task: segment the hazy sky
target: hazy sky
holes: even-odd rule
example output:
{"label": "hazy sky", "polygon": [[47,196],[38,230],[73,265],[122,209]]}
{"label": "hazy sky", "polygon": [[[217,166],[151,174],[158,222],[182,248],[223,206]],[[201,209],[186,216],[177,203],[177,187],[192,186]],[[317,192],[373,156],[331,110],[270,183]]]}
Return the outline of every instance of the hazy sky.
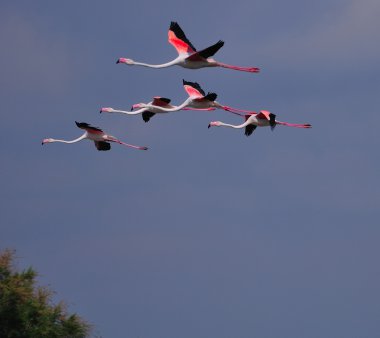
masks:
{"label": "hazy sky", "polygon": [[[179,3],[174,1],[2,1],[0,5],[0,72],[2,124],[1,143],[0,248],[16,248],[21,267],[32,265],[41,273],[40,281],[57,291],[56,299],[67,300],[70,311],[77,312],[94,325],[96,335],[109,338],[253,338],[329,337],[334,338],[380,337],[379,193],[380,55],[380,2],[376,0],[352,0],[290,1],[271,0]],[[179,103],[186,98],[181,79],[199,82],[206,91],[216,92],[220,103],[245,109],[273,111],[281,121],[313,124],[313,129],[303,130],[278,126],[273,133],[269,128],[258,128],[249,139],[239,130],[206,127],[212,119],[237,124],[243,120],[226,112],[179,112],[155,117],[146,125],[140,116],[99,115],[100,106],[129,109],[133,103],[146,102],[158,94]],[[222,39],[227,42],[214,58],[226,63],[262,68],[259,75],[220,69],[187,70],[179,67],[158,70],[114,64],[118,57],[129,57],[142,62],[163,63],[176,57],[175,49],[166,41],[170,21],[178,21],[195,47],[204,48]],[[82,134],[73,121],[90,122],[127,142],[151,147],[147,153],[114,145],[111,152],[98,152],[92,143],[40,145],[44,137],[72,139]]]}

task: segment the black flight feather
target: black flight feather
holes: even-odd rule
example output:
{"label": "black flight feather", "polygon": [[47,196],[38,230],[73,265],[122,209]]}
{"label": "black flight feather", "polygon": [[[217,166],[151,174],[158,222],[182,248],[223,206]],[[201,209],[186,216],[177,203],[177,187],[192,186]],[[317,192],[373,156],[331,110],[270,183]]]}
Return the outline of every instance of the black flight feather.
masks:
{"label": "black flight feather", "polygon": [[254,131],[257,127],[256,125],[250,124],[246,126],[245,129],[245,134],[246,136],[250,136]]}
{"label": "black flight feather", "polygon": [[173,31],[177,38],[180,39],[186,43],[195,51],[196,51],[196,49],[188,39],[183,31],[177,22],[171,22],[170,26],[170,30]]}
{"label": "black flight feather", "polygon": [[142,113],[142,117],[144,121],[144,122],[148,122],[150,119],[151,118],[156,114],[154,113],[149,111],[145,111]]}
{"label": "black flight feather", "polygon": [[102,151],[107,151],[111,149],[111,144],[107,142],[101,141],[94,141],[95,145],[97,149],[97,150]]}
{"label": "black flight feather", "polygon": [[202,50],[198,52],[199,53],[197,54],[206,59],[212,56],[222,47],[223,47],[224,43],[222,40],[219,40],[218,42],[213,45]]}

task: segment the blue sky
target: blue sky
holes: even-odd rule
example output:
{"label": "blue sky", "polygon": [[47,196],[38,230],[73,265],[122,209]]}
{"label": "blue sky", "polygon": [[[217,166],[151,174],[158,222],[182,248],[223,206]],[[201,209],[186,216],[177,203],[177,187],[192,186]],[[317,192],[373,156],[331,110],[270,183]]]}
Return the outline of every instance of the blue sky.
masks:
{"label": "blue sky", "polygon": [[[2,124],[0,154],[2,162],[0,213],[0,248],[16,248],[22,266],[33,265],[40,273],[41,282],[57,291],[56,298],[67,300],[69,307],[95,325],[94,333],[103,337],[179,338],[280,337],[378,337],[380,329],[379,206],[379,161],[378,151],[380,48],[378,42],[380,3],[375,0],[353,1],[273,1],[195,2],[186,5],[167,0],[155,4],[144,0],[134,3],[124,1],[2,2],[0,6],[0,49]],[[149,101],[155,95],[170,97],[176,104],[186,99],[181,79],[199,82],[206,91],[216,91],[220,103],[252,110],[270,109],[282,121],[313,124],[313,130],[301,130],[283,127],[258,129],[247,139],[240,130],[206,127],[211,120],[240,124],[239,118],[226,112],[181,112],[155,117],[146,125],[140,117],[99,114],[99,107],[129,108],[133,103]],[[226,43],[216,56],[221,62],[262,68],[259,75],[220,69],[187,70],[178,67],[156,70],[114,64],[119,56],[150,63],[164,63],[177,55],[167,40],[167,31],[171,20],[178,21],[193,44],[200,49],[223,39]],[[150,146],[149,152],[141,152],[114,145],[111,152],[98,152],[88,141],[73,145],[53,144],[40,147],[44,137],[72,139],[82,134],[73,121],[93,123],[129,143]]]}

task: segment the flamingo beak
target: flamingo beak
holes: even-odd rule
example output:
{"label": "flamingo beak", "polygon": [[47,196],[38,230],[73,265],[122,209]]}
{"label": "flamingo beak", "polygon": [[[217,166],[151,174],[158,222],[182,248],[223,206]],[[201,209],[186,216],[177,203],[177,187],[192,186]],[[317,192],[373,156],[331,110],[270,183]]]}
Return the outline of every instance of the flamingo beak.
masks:
{"label": "flamingo beak", "polygon": [[120,62],[119,58],[116,62],[116,64],[120,63]]}
{"label": "flamingo beak", "polygon": [[130,110],[133,111],[134,107],[132,106]]}
{"label": "flamingo beak", "polygon": [[211,126],[211,125],[210,123],[208,126],[208,130]]}

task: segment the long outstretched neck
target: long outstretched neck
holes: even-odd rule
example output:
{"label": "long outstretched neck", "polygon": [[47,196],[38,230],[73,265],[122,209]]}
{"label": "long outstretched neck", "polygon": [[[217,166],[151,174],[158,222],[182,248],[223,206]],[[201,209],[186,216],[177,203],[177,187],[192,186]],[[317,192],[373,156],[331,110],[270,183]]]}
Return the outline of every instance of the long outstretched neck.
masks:
{"label": "long outstretched neck", "polygon": [[238,125],[234,125],[221,122],[220,121],[219,126],[223,126],[232,128],[236,129],[240,129],[245,127],[251,123],[248,121],[246,121],[242,124]]}
{"label": "long outstretched neck", "polygon": [[144,63],[140,62],[135,62],[134,60],[133,64],[136,65],[151,68],[164,68],[176,65],[178,63],[177,59],[175,59],[171,61],[163,64],[156,64],[158,65]]}
{"label": "long outstretched neck", "polygon": [[217,66],[219,66],[225,68],[241,71],[249,72],[253,73],[257,73],[261,70],[259,68],[255,67],[242,67],[225,64],[226,63],[217,62]]}
{"label": "long outstretched neck", "polygon": [[54,139],[50,139],[53,140],[50,142],[59,142],[69,144],[75,143],[80,141],[86,138],[87,138],[87,132],[83,134],[83,135],[76,139],[67,141],[67,140]]}
{"label": "long outstretched neck", "polygon": [[102,108],[101,113],[103,112],[112,113],[117,113],[131,115],[136,115],[142,113],[148,109],[146,108],[142,108],[135,111],[130,111],[118,110],[106,108]]}
{"label": "long outstretched neck", "polygon": [[295,124],[284,122],[279,121],[275,120],[276,124],[281,125],[287,126],[290,127],[300,128],[304,128],[309,129],[307,128],[312,128],[311,124]]}

